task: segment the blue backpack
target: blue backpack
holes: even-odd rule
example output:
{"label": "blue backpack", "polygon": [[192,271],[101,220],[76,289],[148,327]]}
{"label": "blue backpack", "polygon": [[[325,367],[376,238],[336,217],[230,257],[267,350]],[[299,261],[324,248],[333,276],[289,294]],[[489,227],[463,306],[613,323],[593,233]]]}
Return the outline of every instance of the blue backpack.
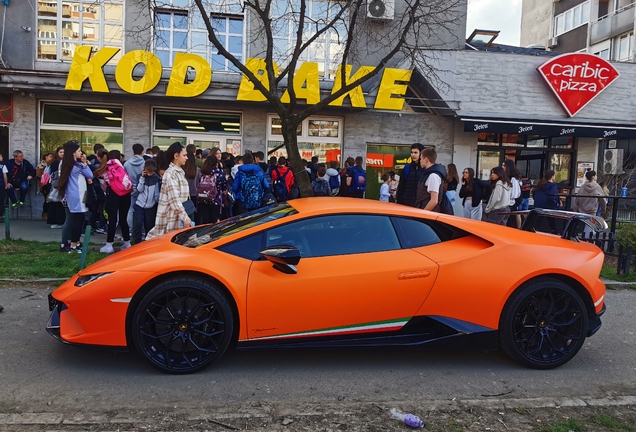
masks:
{"label": "blue backpack", "polygon": [[340,174],[333,176],[332,175],[329,179],[329,185],[333,195],[337,194],[338,190],[340,187]]}
{"label": "blue backpack", "polygon": [[264,194],[264,191],[260,181],[256,173],[250,171],[246,173],[244,172],[241,178],[241,191],[243,207],[248,210],[256,209],[261,207]]}
{"label": "blue backpack", "polygon": [[350,187],[350,192],[359,193],[364,193],[366,189],[366,173],[362,168],[358,168],[358,166],[351,167],[352,173],[352,181]]}
{"label": "blue backpack", "polygon": [[277,174],[277,178],[273,182],[273,193],[276,198],[278,202],[283,202],[287,201],[288,197],[287,198],[288,192],[287,187],[285,179],[290,170],[288,169],[282,176],[276,167],[274,170]]}

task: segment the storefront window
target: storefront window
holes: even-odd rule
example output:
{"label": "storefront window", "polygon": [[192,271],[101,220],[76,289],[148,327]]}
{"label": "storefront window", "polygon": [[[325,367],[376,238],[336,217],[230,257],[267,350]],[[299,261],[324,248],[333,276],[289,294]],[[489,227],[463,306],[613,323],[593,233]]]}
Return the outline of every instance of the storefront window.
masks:
{"label": "storefront window", "polygon": [[498,146],[499,142],[498,135],[493,133],[479,133],[478,136],[478,145],[493,146]]}
{"label": "storefront window", "polygon": [[155,113],[155,130],[160,131],[177,131],[199,133],[211,133],[220,134],[240,135],[241,129],[241,118],[240,114],[213,113],[193,112],[182,112],[158,110]]}
{"label": "storefront window", "polygon": [[[331,161],[337,161],[340,165],[340,154],[342,146],[342,130],[343,122],[341,118],[317,117],[313,117],[303,121],[298,129],[298,146],[302,159],[310,160],[314,156],[318,156],[320,163],[327,163]],[[267,157],[276,156],[288,156],[282,140],[280,129],[280,121],[278,117],[274,115],[269,116]]]}
{"label": "storefront window", "polygon": [[551,147],[553,148],[568,149],[572,149],[573,147],[574,138],[572,137],[557,137],[551,139]]}
{"label": "storefront window", "polygon": [[[270,118],[270,131],[271,135],[282,135],[282,123],[280,119],[278,118]],[[298,125],[297,130],[297,136],[303,135],[302,134],[302,123]]]}
{"label": "storefront window", "polygon": [[502,137],[502,144],[503,146],[512,147],[524,147],[525,143],[525,137],[524,135],[512,134],[503,134]]}
{"label": "storefront window", "polygon": [[88,155],[93,154],[93,146],[98,143],[103,144],[106,149],[123,151],[123,134],[122,119],[123,111],[122,107],[85,105],[71,105],[51,104],[45,103],[42,108],[40,122],[40,155],[49,152],[54,152],[56,148],[64,145],[67,141],[74,140],[79,142],[83,151]]}
{"label": "storefront window", "polygon": [[570,183],[570,179],[572,159],[572,154],[568,153],[553,153],[550,157],[550,169],[555,172],[555,183]]}
{"label": "storefront window", "polygon": [[527,142],[527,147],[532,148],[543,148],[547,147],[547,139],[541,138],[537,136],[529,136]]}
{"label": "storefront window", "polygon": [[478,154],[478,161],[479,173],[475,173],[483,180],[488,180],[490,177],[490,171],[495,167],[500,166],[500,152],[496,151],[480,150]]}

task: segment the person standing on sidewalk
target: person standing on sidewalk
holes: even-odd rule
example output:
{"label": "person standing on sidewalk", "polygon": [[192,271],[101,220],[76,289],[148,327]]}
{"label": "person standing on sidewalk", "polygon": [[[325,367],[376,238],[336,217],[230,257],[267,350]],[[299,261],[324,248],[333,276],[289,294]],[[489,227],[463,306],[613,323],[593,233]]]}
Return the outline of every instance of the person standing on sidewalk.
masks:
{"label": "person standing on sidewalk", "polygon": [[130,228],[127,221],[127,217],[131,202],[132,182],[120,161],[121,157],[121,153],[117,150],[112,150],[108,153],[107,170],[105,175],[108,185],[106,197],[105,208],[108,218],[108,230],[106,244],[100,250],[101,253],[114,253],[113,245],[118,221],[124,241],[121,250],[127,249],[131,246],[130,241]]}
{"label": "person standing on sidewalk", "polygon": [[3,161],[3,157],[1,153],[0,156],[0,214],[0,222],[4,222],[5,205],[6,195],[6,190],[9,184],[7,175],[8,171],[6,166]]}
{"label": "person standing on sidewalk", "polygon": [[396,198],[397,203],[413,207],[415,206],[416,190],[423,171],[420,166],[420,154],[424,147],[421,143],[417,143],[412,144],[410,153],[412,162],[404,167],[401,174],[397,189]]}
{"label": "person standing on sidewalk", "polygon": [[583,184],[576,194],[576,196],[573,201],[573,211],[590,215],[597,215],[597,211],[599,206],[601,207],[601,214],[605,213],[606,209],[606,203],[604,198],[602,198],[605,194],[604,190],[596,181],[596,171],[591,170],[586,172],[585,175],[587,181]]}
{"label": "person standing on sidewalk", "polygon": [[77,141],[69,141],[64,146],[64,158],[61,163],[60,176],[57,189],[60,197],[66,204],[65,210],[66,218],[62,231],[62,240],[60,248],[60,252],[82,252],[78,245],[84,224],[85,215],[88,210],[86,206],[87,181],[92,181],[93,177],[93,173],[88,164],[81,162],[82,152],[80,147]]}

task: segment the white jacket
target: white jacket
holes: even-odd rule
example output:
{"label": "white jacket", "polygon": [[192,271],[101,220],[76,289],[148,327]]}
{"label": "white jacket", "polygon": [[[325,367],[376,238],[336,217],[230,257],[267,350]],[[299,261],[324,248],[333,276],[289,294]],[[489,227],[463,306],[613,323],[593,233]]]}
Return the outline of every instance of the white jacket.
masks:
{"label": "white jacket", "polygon": [[484,212],[488,214],[495,210],[506,208],[510,207],[511,195],[511,185],[506,185],[500,180],[498,180],[491,194],[490,198]]}

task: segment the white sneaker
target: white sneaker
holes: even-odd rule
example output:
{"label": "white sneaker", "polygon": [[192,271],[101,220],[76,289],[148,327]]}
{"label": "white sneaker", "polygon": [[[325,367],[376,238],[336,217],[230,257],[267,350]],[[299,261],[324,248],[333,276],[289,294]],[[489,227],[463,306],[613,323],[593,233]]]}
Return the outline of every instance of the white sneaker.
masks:
{"label": "white sneaker", "polygon": [[107,243],[106,245],[101,248],[100,249],[100,253],[113,253],[115,252],[113,248],[112,243]]}
{"label": "white sneaker", "polygon": [[52,224],[50,228],[53,229],[61,229],[63,226],[64,225]]}
{"label": "white sneaker", "polygon": [[131,246],[130,242],[124,242],[120,248],[120,251],[123,250],[130,248]]}

